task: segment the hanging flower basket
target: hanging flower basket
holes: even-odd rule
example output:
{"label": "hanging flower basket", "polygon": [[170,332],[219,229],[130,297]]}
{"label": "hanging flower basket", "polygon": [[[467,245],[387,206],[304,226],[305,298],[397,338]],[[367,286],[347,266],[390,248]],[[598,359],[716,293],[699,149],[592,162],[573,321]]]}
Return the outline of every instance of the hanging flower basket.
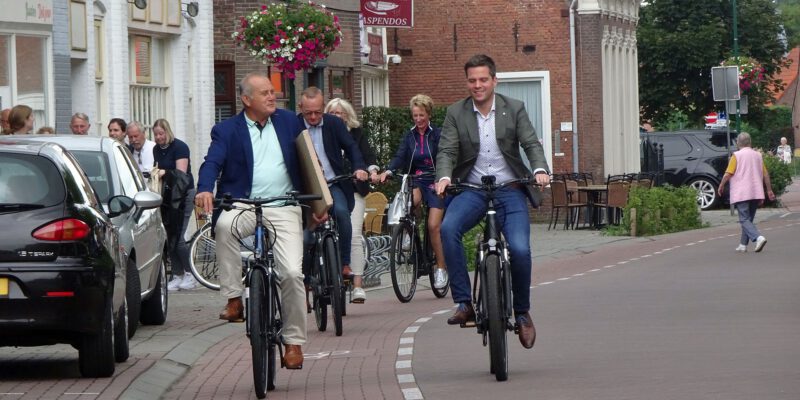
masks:
{"label": "hanging flower basket", "polygon": [[739,83],[741,94],[746,95],[759,91],[766,81],[765,70],[758,61],[750,57],[744,56],[737,57],[739,58],[731,57],[725,60],[720,64],[723,66],[739,66]]}
{"label": "hanging flower basket", "polygon": [[310,69],[316,62],[329,56],[341,43],[342,35],[338,17],[321,5],[317,5],[312,2],[302,3],[295,1],[289,1],[285,3],[262,5],[260,9],[245,17],[240,17],[240,28],[231,35],[236,44],[248,50],[252,56],[277,66],[289,79],[294,79],[296,71]]}

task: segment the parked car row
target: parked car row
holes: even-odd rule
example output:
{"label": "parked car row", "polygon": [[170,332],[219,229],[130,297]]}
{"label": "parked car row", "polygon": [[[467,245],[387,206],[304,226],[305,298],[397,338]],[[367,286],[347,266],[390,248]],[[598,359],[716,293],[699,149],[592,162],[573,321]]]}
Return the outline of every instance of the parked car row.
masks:
{"label": "parked car row", "polygon": [[80,373],[88,377],[104,377],[113,374],[116,363],[128,359],[128,339],[133,336],[139,323],[162,325],[167,318],[168,300],[166,286],[166,233],[160,215],[161,196],[148,190],[144,179],[127,148],[113,139],[81,136],[5,136],[0,141],[0,226],[7,229],[0,229],[0,346],[37,346],[67,342],[78,350]]}
{"label": "parked car row", "polygon": [[704,210],[711,209],[727,199],[718,197],[717,189],[727,166],[729,155],[736,150],[735,139],[737,133],[718,130],[692,130],[671,132],[640,132],[641,171],[655,174],[661,177],[661,182],[676,186],[689,185],[698,191],[698,205]]}

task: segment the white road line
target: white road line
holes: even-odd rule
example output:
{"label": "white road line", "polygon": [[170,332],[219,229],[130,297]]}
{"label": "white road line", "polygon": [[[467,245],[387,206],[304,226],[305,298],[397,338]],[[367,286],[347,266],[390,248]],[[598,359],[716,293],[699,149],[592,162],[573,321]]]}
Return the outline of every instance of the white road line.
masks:
{"label": "white road line", "polygon": [[625,261],[620,261],[616,263],[619,265],[627,264],[628,262],[626,259]]}
{"label": "white road line", "polygon": [[703,243],[707,241],[704,239],[702,240],[698,240],[697,243]]}
{"label": "white road line", "polygon": [[640,258],[648,258],[652,256],[651,254],[647,254],[645,255],[644,255]]}
{"label": "white road line", "polygon": [[407,355],[412,355],[413,353],[413,347],[399,347],[398,350],[397,354],[400,356]]}
{"label": "white road line", "polygon": [[603,267],[605,269],[612,268],[616,265],[607,265]]}
{"label": "white road line", "polygon": [[404,337],[400,338],[400,344],[413,344],[414,342],[414,337]]}
{"label": "white road line", "polygon": [[413,374],[398,374],[397,377],[398,383],[411,383],[415,382],[415,379]]}
{"label": "white road line", "polygon": [[582,273],[577,273],[572,276],[576,277],[583,276],[586,274]]}
{"label": "white road line", "polygon": [[406,369],[411,368],[411,360],[399,360],[401,361],[396,361],[395,369]]}
{"label": "white road line", "polygon": [[423,398],[421,391],[416,387],[412,388],[402,389],[404,398],[406,400],[424,400],[424,396]]}
{"label": "white road line", "polygon": [[85,392],[65,392],[64,395],[92,395],[96,396],[100,394],[101,393]]}
{"label": "white road line", "polygon": [[433,313],[431,314],[435,315],[439,315],[447,313],[451,311],[451,309],[443,309],[445,310],[440,310]]}
{"label": "white road line", "polygon": [[419,326],[410,326],[405,329],[404,333],[415,333],[419,330]]}
{"label": "white road line", "polygon": [[596,272],[601,270],[599,268],[595,268],[595,269],[590,270],[587,272]]}
{"label": "white road line", "polygon": [[415,323],[420,323],[418,324],[424,323],[432,319],[430,318],[432,317],[424,317],[416,320]]}
{"label": "white road line", "polygon": [[568,277],[561,277],[563,278],[559,278],[556,280],[561,281],[565,281],[571,279]]}
{"label": "white road line", "polygon": [[692,246],[696,244],[695,242],[689,242],[691,243],[687,243],[686,246]]}
{"label": "white road line", "polygon": [[640,259],[640,257],[635,257],[633,258],[632,258],[626,261],[636,261]]}
{"label": "white road line", "polygon": [[553,281],[549,281],[547,282],[542,282],[538,285],[541,286],[548,285],[554,283]]}

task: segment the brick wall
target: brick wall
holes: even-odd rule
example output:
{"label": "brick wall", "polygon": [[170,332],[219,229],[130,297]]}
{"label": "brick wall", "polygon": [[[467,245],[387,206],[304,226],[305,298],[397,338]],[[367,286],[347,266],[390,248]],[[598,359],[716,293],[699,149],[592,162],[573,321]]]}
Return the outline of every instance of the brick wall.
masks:
{"label": "brick wall", "polygon": [[[235,63],[235,76],[237,84],[248,73],[256,71],[267,72],[268,66],[250,56],[244,49],[235,46],[230,34],[240,27],[239,19],[255,10],[260,9],[261,5],[271,3],[267,1],[236,0],[214,0],[214,61],[230,61]],[[351,90],[353,94],[352,102],[359,110],[361,106],[361,82],[360,61],[358,52],[359,46],[358,12],[330,8],[340,19],[345,41],[334,54],[342,54],[329,58],[328,67],[347,67],[352,69],[352,85]],[[304,88],[304,76],[300,70],[295,81],[296,95]],[[242,110],[241,101],[237,98],[237,112]]]}

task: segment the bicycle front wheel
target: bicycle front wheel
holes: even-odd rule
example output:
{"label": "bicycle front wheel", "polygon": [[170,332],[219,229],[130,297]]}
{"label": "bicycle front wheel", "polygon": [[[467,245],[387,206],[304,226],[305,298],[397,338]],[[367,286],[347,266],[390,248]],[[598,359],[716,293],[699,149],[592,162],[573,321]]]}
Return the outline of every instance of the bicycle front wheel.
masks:
{"label": "bicycle front wheel", "polygon": [[255,266],[251,272],[250,279],[247,315],[247,321],[250,334],[250,340],[252,357],[254,380],[254,386],[257,398],[262,399],[266,397],[267,366],[267,326],[268,316],[266,276],[264,270]]}
{"label": "bicycle front wheel", "polygon": [[389,253],[389,260],[390,272],[394,291],[399,301],[403,303],[409,302],[413,298],[416,288],[418,268],[419,268],[418,253],[414,251],[414,244],[413,227],[408,223],[401,223],[393,231]]}
{"label": "bicycle front wheel", "polygon": [[489,254],[485,260],[485,277],[484,284],[482,288],[485,295],[486,305],[486,318],[488,322],[489,350],[490,350],[491,370],[495,375],[497,381],[503,381],[507,380],[508,374],[508,367],[506,325],[507,321],[504,310],[502,298],[503,289],[500,282],[500,257],[496,254]]}
{"label": "bicycle front wheel", "polygon": [[190,245],[190,263],[191,271],[197,281],[209,289],[216,290],[220,290],[219,277],[219,269],[216,260],[215,242],[211,222],[205,224],[193,235]]}
{"label": "bicycle front wheel", "polygon": [[344,297],[342,271],[342,267],[337,248],[337,244],[332,237],[325,237],[323,244],[323,252],[327,266],[330,279],[329,296],[333,317],[335,332],[335,336],[341,336],[343,331],[342,320],[344,309]]}
{"label": "bicycle front wheel", "polygon": [[277,371],[276,362],[276,348],[281,339],[279,331],[282,324],[280,315],[279,290],[274,274],[269,276],[266,286],[268,290],[266,298],[269,305],[267,312],[267,320],[269,324],[268,329],[269,334],[267,344],[267,391],[275,390],[275,379]]}

